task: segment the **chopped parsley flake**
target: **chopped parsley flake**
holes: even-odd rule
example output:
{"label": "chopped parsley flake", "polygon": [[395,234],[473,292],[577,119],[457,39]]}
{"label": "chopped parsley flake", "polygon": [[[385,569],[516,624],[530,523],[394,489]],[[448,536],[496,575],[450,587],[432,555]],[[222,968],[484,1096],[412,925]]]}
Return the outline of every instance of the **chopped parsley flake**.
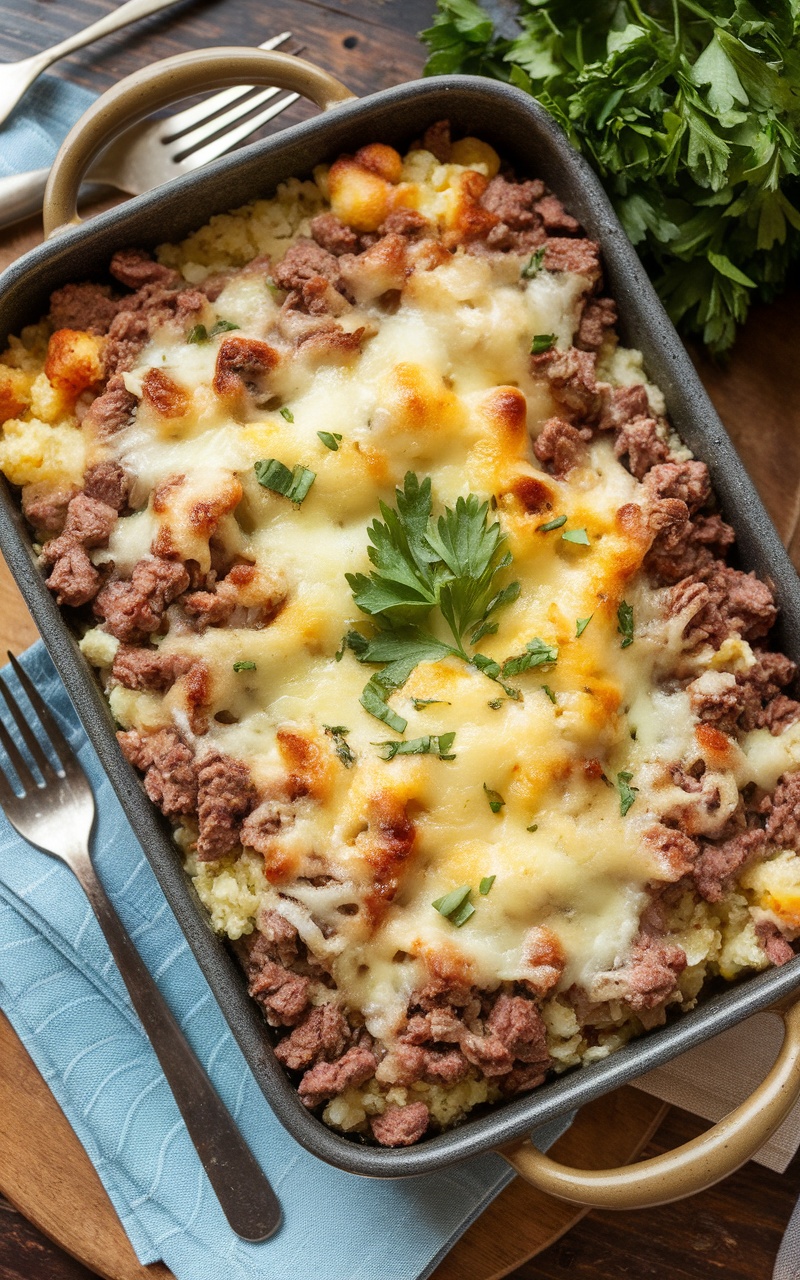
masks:
{"label": "chopped parsley flake", "polygon": [[556,703],[556,696],[553,690],[545,683],[542,687],[543,691],[549,699],[555,706]]}
{"label": "chopped parsley flake", "polygon": [[617,785],[620,795],[620,810],[621,816],[625,816],[635,801],[638,788],[629,786],[633,776],[630,772],[621,771],[617,775]]}
{"label": "chopped parsley flake", "polygon": [[282,406],[279,411],[280,415],[289,423],[294,424],[294,417],[292,411],[286,406]]}
{"label": "chopped parsley flake", "polygon": [[484,782],[483,789],[486,795],[489,806],[492,812],[497,815],[505,804],[503,797],[496,791],[489,788]]}
{"label": "chopped parsley flake", "polygon": [[233,664],[233,671],[237,673],[244,671],[252,671],[257,670],[256,663],[250,660],[245,660],[241,661],[238,661]]}
{"label": "chopped parsley flake", "polygon": [[520,274],[523,279],[531,279],[536,277],[540,272],[545,254],[545,248],[543,246],[532,253],[529,259],[522,268]]}
{"label": "chopped parsley flake", "polygon": [[586,629],[586,628],[592,620],[593,614],[585,618],[576,620],[576,638],[580,637]]}
{"label": "chopped parsley flake", "polygon": [[547,665],[555,664],[558,658],[558,647],[554,645],[549,645],[538,636],[526,644],[526,651],[522,654],[508,659],[503,663],[502,673],[504,677],[512,677],[532,668]]}
{"label": "chopped parsley flake", "polygon": [[338,451],[339,445],[343,436],[339,433],[333,433],[325,431],[317,431],[318,437],[324,446],[333,452]]}
{"label": "chopped parsley flake", "polygon": [[298,463],[291,471],[278,459],[264,459],[255,463],[254,468],[258,481],[261,486],[281,495],[298,505],[303,502],[316,478],[316,474]]}
{"label": "chopped parsley flake", "polygon": [[475,909],[470,902],[471,886],[467,884],[458,887],[433,902],[432,906],[444,917],[457,927],[461,927],[474,913]]}
{"label": "chopped parsley flake", "polygon": [[482,878],[479,887],[479,891],[482,896],[487,896],[489,893],[496,879],[496,875],[493,875]]}
{"label": "chopped parsley flake", "polygon": [[396,713],[388,706],[387,699],[392,690],[380,684],[377,677],[372,677],[363,689],[360,701],[363,708],[371,715],[385,723],[396,732],[403,733],[407,727],[407,720]]}
{"label": "chopped parsley flake", "polygon": [[455,760],[455,754],[448,754],[455,738],[455,731],[440,735],[427,735],[411,740],[381,742],[373,744],[379,748],[382,760],[391,760],[398,755],[408,755],[427,754],[436,755],[441,760]]}
{"label": "chopped parsley flake", "polygon": [[530,353],[534,355],[542,354],[552,349],[555,344],[557,339],[555,334],[540,334],[534,336],[530,349]]}
{"label": "chopped parsley flake", "polygon": [[490,709],[497,710],[501,708],[504,700],[501,698],[490,700],[487,705],[488,705]]}
{"label": "chopped parsley flake", "polygon": [[196,324],[189,332],[186,339],[187,343],[194,344],[201,344],[209,341],[209,336],[206,327],[202,324]]}
{"label": "chopped parsley flake", "polygon": [[421,710],[433,705],[451,705],[449,701],[434,699],[423,699],[412,697],[412,702],[416,710]]}
{"label": "chopped parsley flake", "polygon": [[333,726],[324,724],[323,729],[332,739],[335,753],[346,768],[351,768],[356,758],[345,739],[350,730],[346,727],[341,725]]}
{"label": "chopped parsley flake", "polygon": [[241,327],[237,324],[224,319],[218,319],[212,327],[209,333],[209,337],[215,337],[222,333],[237,330]]}
{"label": "chopped parsley flake", "polygon": [[537,531],[544,532],[549,532],[562,527],[567,522],[567,516],[565,515],[560,515],[545,523],[537,526]]}
{"label": "chopped parsley flake", "polygon": [[617,632],[623,636],[620,647],[624,649],[628,647],[633,643],[634,637],[634,624],[633,607],[625,601],[621,601],[617,612],[618,624]]}
{"label": "chopped parsley flake", "polygon": [[579,528],[565,531],[562,535],[562,539],[571,543],[585,546],[589,546],[590,542],[586,528]]}
{"label": "chopped parsley flake", "polygon": [[538,824],[534,823],[526,828],[527,831],[532,833],[538,831]]}

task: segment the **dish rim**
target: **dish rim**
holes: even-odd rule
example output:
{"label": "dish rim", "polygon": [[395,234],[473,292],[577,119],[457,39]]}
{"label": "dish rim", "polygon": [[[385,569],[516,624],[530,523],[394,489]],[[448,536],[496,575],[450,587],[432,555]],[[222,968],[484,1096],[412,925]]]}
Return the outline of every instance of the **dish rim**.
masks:
{"label": "dish rim", "polygon": [[[518,161],[529,175],[543,178],[602,248],[606,287],[619,306],[622,336],[643,352],[648,376],[663,389],[673,427],[690,448],[708,463],[714,487],[736,531],[741,563],[771,581],[782,610],[775,636],[778,647],[800,662],[800,584],[786,552],[691,363],[593,171],[538,103],[518,89],[479,77],[447,76],[412,81],[345,103],[73,227],[20,258],[0,276],[0,341],[40,315],[47,296],[58,285],[104,273],[113,249],[173,240],[204,223],[213,212],[224,212],[273,188],[283,177],[302,176],[323,159],[368,141],[410,141],[425,124],[446,116],[494,144],[503,155]],[[362,1145],[332,1130],[304,1108],[292,1083],[272,1053],[264,1017],[247,993],[243,975],[224,943],[213,933],[207,913],[184,872],[166,820],[156,810],[116,742],[110,712],[95,677],[37,567],[25,523],[5,477],[0,481],[0,546],[79,715],[182,930],[267,1101],[292,1136],[315,1155],[353,1174],[384,1177],[415,1176],[512,1142],[563,1113],[627,1082],[792,992],[800,983],[800,955],[784,966],[743,979],[597,1063],[573,1069],[513,1101],[467,1119],[456,1128],[403,1151]]]}

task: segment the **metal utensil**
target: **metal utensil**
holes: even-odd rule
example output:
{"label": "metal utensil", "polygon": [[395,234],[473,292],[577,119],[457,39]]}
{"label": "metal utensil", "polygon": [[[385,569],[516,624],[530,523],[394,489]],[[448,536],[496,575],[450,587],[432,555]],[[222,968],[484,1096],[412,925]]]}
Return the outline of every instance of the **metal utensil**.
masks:
{"label": "metal utensil", "polygon": [[[86,176],[94,188],[111,187],[132,194],[139,194],[204,164],[228,151],[297,101],[298,93],[290,93],[276,102],[270,102],[280,93],[280,89],[268,88],[253,94],[253,86],[243,86],[224,90],[184,110],[154,121],[145,121],[129,129],[101,154]],[[0,178],[0,227],[7,226],[41,209],[49,168],[42,168]],[[263,49],[275,49],[291,38],[291,32],[284,32],[259,45]],[[252,112],[268,101],[272,104],[252,117]],[[291,52],[298,53],[303,49],[299,46]]]}
{"label": "metal utensil", "polygon": [[0,124],[5,120],[32,82],[53,62],[86,45],[129,24],[174,4],[178,0],[129,0],[101,19],[48,49],[17,62],[0,64],[2,68],[2,78],[0,82]]}
{"label": "metal utensil", "polygon": [[[97,918],[137,1012],[160,1063],[191,1138],[230,1226],[240,1237],[253,1242],[267,1239],[281,1223],[281,1210],[273,1190],[195,1056],[102,887],[91,861],[90,842],[96,813],[93,792],[79,762],[38,692],[11,652],[8,657],[33,711],[23,710],[4,679],[0,679],[0,694],[30,755],[27,759],[0,716],[0,741],[18,781],[12,782],[7,763],[0,768],[0,806],[14,829],[30,843],[64,862],[77,877]],[[42,781],[36,780],[29,761],[33,761]]]}

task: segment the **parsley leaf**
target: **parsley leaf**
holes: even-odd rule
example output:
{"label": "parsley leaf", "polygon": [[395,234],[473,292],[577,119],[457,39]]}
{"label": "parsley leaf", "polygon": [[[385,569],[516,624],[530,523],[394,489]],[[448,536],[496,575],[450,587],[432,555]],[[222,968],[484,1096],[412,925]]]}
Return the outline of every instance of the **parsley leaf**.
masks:
{"label": "parsley leaf", "polygon": [[421,34],[429,49],[428,74],[469,72],[511,83],[536,97],[596,170],[671,316],[685,335],[699,336],[714,353],[729,348],[754,299],[771,299],[781,288],[800,253],[800,212],[795,202],[800,161],[800,32],[795,7],[782,0],[767,5],[745,0],[675,0],[624,0],[577,4],[572,0],[524,0],[491,8],[499,27],[475,0],[440,0],[432,26]]}
{"label": "parsley leaf", "polygon": [[545,249],[544,246],[534,251],[522,268],[520,274],[523,279],[531,279],[536,277],[540,272],[545,254]]}
{"label": "parsley leaf", "polygon": [[277,459],[264,459],[255,463],[254,468],[258,481],[261,486],[288,498],[297,505],[301,504],[307,495],[316,477],[314,472],[298,464],[291,470]]}
{"label": "parsley leaf", "polygon": [[575,544],[585,546],[589,546],[590,542],[586,528],[566,530],[561,536],[563,540]]}
{"label": "parsley leaf", "polygon": [[333,433],[325,431],[317,431],[318,437],[325,447],[332,451],[338,451],[339,445],[342,439],[342,434],[338,433]]}
{"label": "parsley leaf", "polygon": [[542,354],[552,349],[557,340],[556,335],[552,334],[540,334],[533,337],[530,349],[530,353],[534,355]]}
{"label": "parsley leaf", "polygon": [[209,336],[205,325],[201,324],[196,324],[189,332],[186,339],[187,343],[194,344],[203,344],[209,340]]}
{"label": "parsley leaf", "polygon": [[436,755],[441,760],[455,760],[455,754],[448,754],[455,738],[455,731],[440,735],[427,735],[414,739],[399,741],[382,742],[374,744],[379,748],[382,759],[391,760],[398,755],[408,755],[429,754]]}
{"label": "parsley leaf", "polygon": [[355,762],[356,758],[345,738],[350,730],[342,725],[334,726],[324,724],[323,728],[326,734],[332,738],[335,753],[346,768],[351,768]]}
{"label": "parsley leaf", "polygon": [[617,612],[618,624],[617,632],[623,636],[620,647],[624,649],[628,647],[633,643],[634,637],[634,622],[633,607],[625,601],[621,601]]}
{"label": "parsley leaf", "polygon": [[241,327],[237,324],[224,319],[218,319],[214,324],[209,332],[209,337],[215,337],[222,333],[237,330]]}
{"label": "parsley leaf", "polygon": [[538,637],[527,643],[525,653],[505,660],[502,670],[503,676],[516,676],[525,671],[535,667],[556,664],[558,657],[558,646],[550,645]]}
{"label": "parsley leaf", "polygon": [[537,526],[537,531],[544,532],[549,532],[557,529],[561,527],[567,522],[567,515],[560,515],[545,523]]}
{"label": "parsley leaf", "polygon": [[280,415],[290,424],[294,424],[294,416],[291,410],[286,406],[282,406],[279,411]]}
{"label": "parsley leaf", "polygon": [[588,617],[576,620],[576,638],[580,637],[586,629],[592,619],[593,615],[589,615]]}
{"label": "parsley leaf", "polygon": [[489,806],[492,812],[496,814],[504,807],[505,802],[502,796],[496,790],[490,789],[484,782],[483,789],[486,795]]}
{"label": "parsley leaf", "polygon": [[237,673],[244,671],[252,671],[257,670],[256,663],[250,660],[241,660],[233,663],[233,671]]}
{"label": "parsley leaf", "polygon": [[462,885],[436,900],[431,904],[435,909],[457,927],[461,927],[475,912],[475,907],[468,901],[472,890],[470,885]]}
{"label": "parsley leaf", "polygon": [[620,812],[623,817],[627,814],[636,799],[636,795],[638,788],[629,786],[634,774],[628,772],[622,771],[617,773],[617,785],[620,795]]}
{"label": "parsley leaf", "polygon": [[487,896],[491,890],[492,886],[496,879],[496,875],[495,874],[482,878],[479,887],[479,891],[482,896]]}

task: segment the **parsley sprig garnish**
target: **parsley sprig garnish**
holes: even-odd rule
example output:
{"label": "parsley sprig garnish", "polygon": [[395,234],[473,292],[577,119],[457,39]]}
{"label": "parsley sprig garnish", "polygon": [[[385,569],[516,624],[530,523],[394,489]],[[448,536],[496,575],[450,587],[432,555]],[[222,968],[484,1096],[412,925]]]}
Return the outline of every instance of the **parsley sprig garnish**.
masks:
{"label": "parsley sprig garnish", "polygon": [[[497,680],[501,670],[499,664],[472,649],[483,636],[497,632],[496,613],[517,598],[520,589],[518,581],[499,586],[497,578],[511,563],[511,554],[504,550],[505,537],[498,522],[488,523],[489,504],[473,494],[458,499],[454,508],[446,507],[436,521],[432,516],[431,482],[408,471],[402,489],[396,489],[396,508],[380,503],[382,520],[374,520],[368,531],[371,573],[345,574],[357,606],[379,629],[371,639],[350,631],[346,641],[360,662],[384,665],[369,681],[361,697],[362,707],[401,733],[408,723],[385,705],[390,693],[401,687],[418,663],[456,656]],[[448,641],[440,639],[424,626],[432,616],[438,615],[451,635]]]}

